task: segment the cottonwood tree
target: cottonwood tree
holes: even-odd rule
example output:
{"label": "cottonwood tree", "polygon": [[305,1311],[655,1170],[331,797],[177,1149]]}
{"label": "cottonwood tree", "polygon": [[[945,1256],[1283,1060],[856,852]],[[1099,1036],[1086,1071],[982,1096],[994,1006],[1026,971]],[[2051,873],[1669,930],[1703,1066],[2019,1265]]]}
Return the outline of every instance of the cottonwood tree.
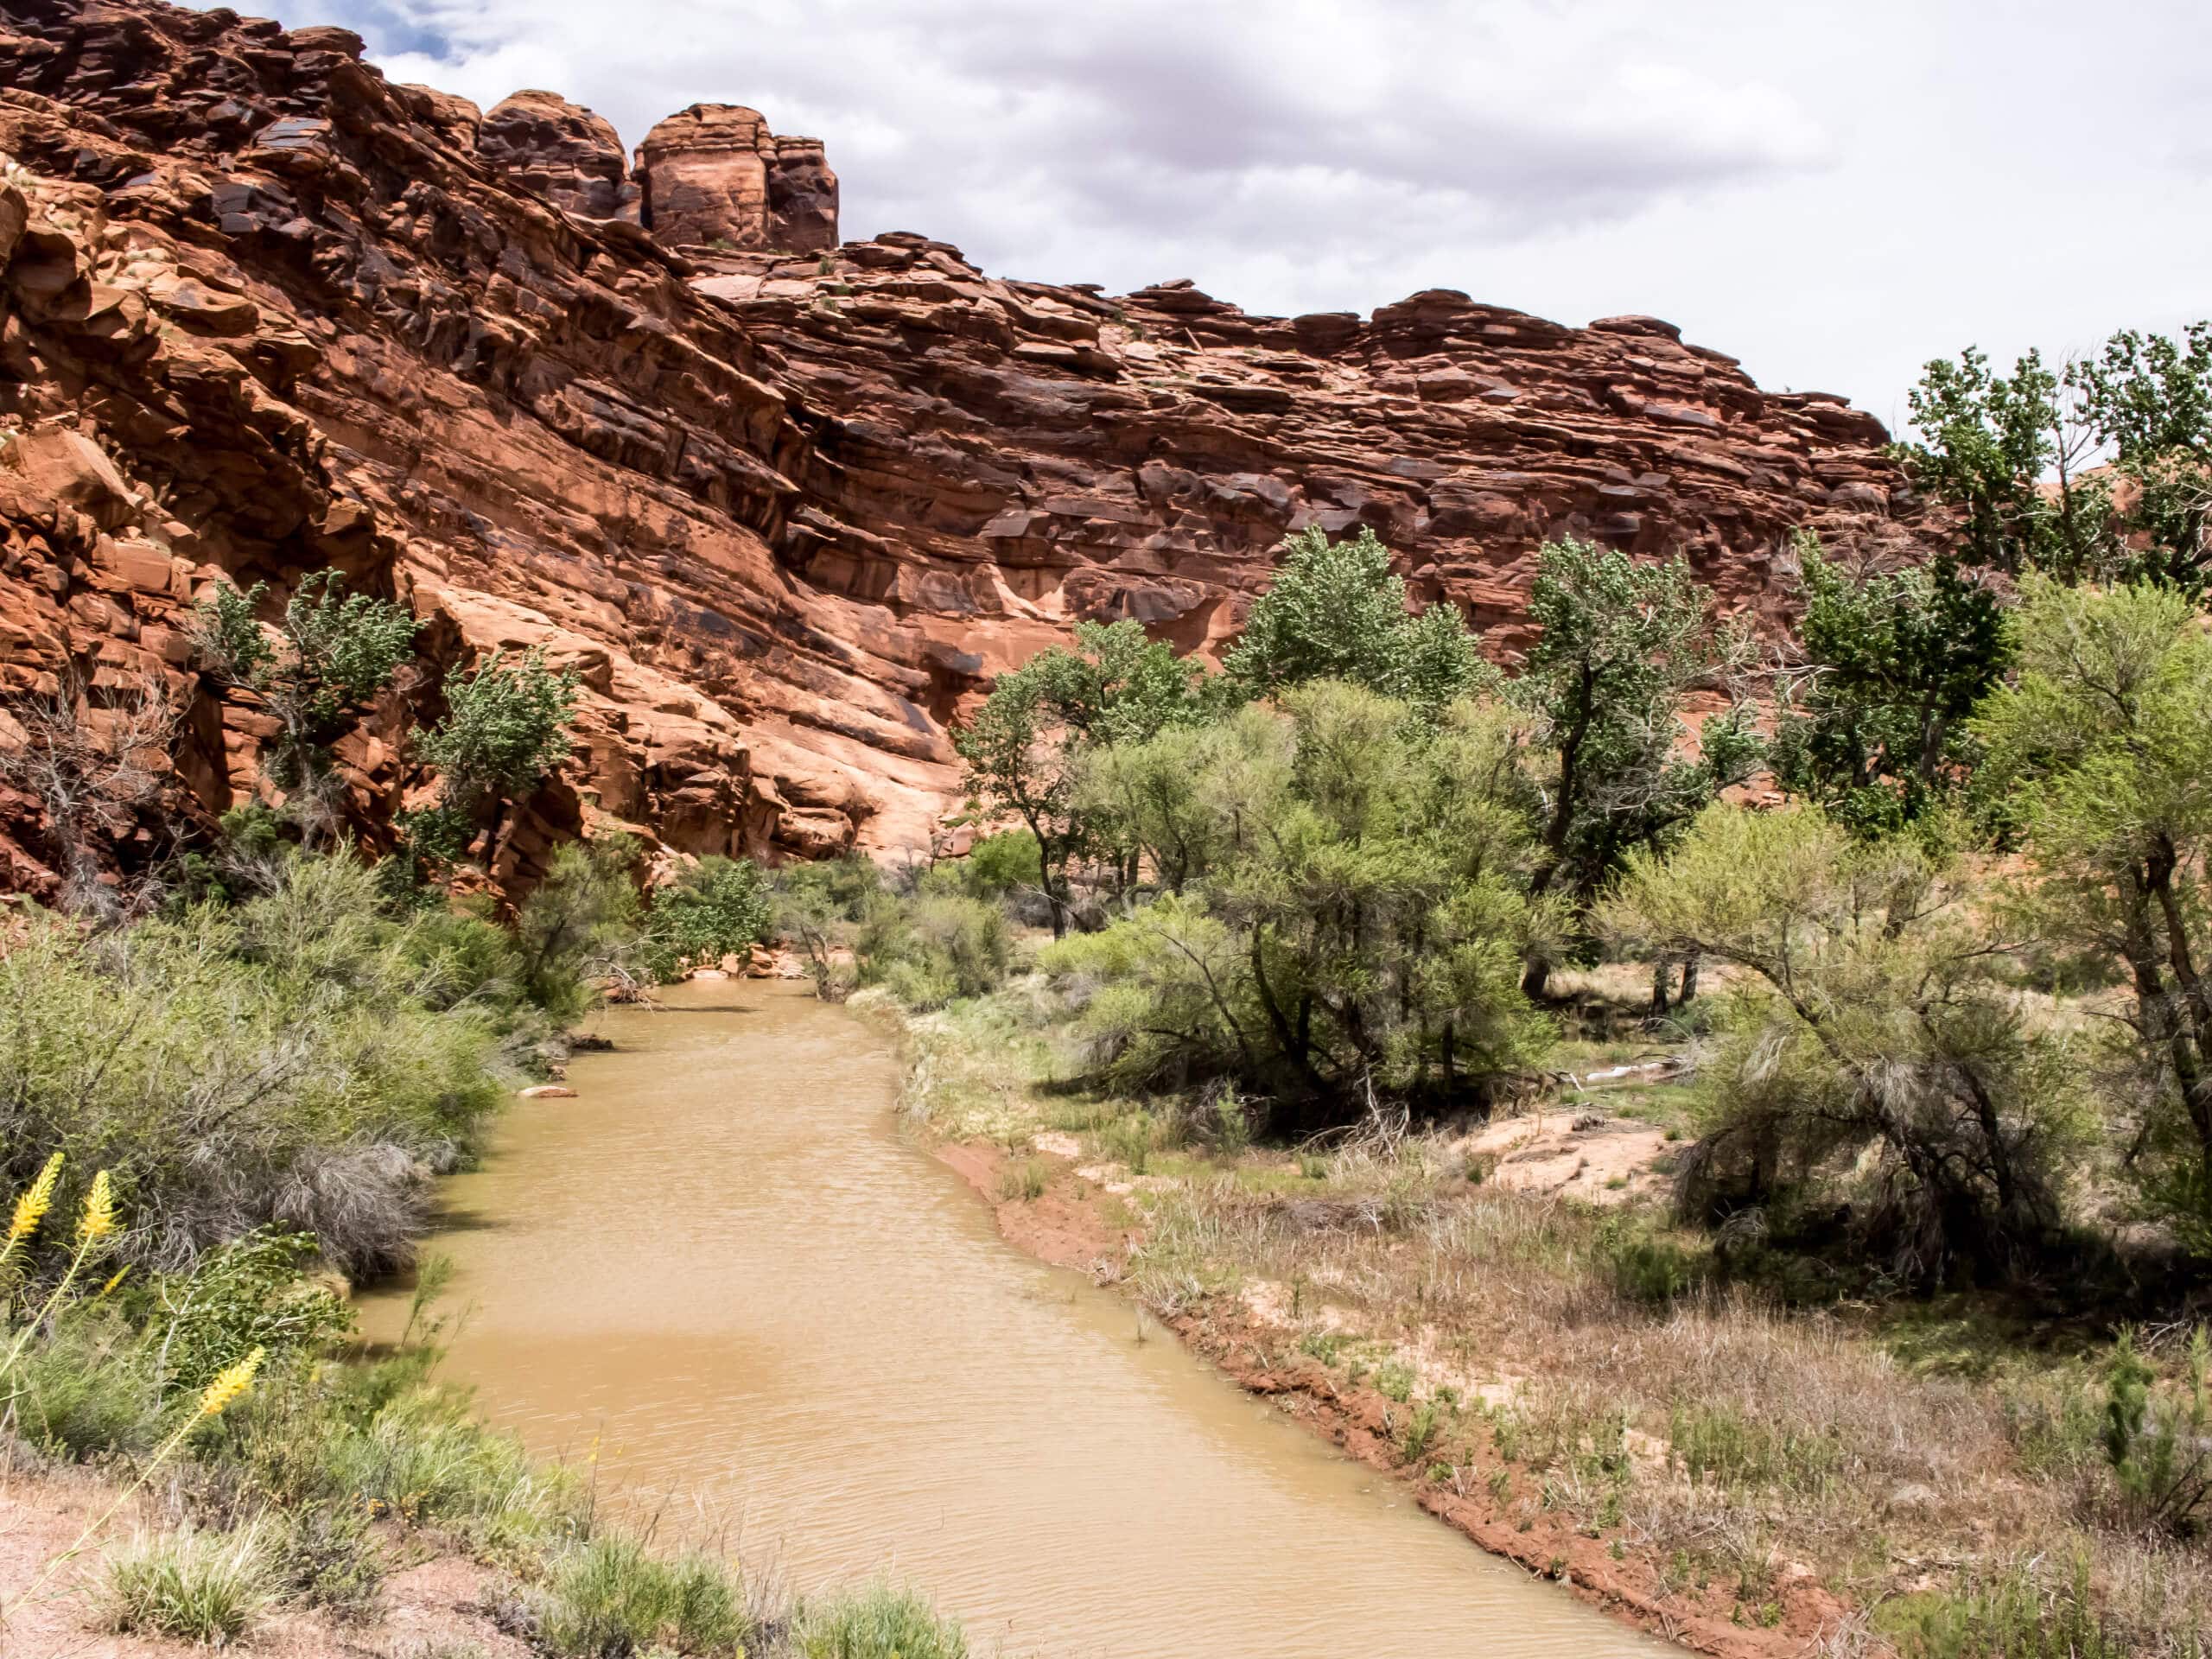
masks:
{"label": "cottonwood tree", "polygon": [[2212,950],[2212,643],[2188,598],[2175,588],[2141,583],[2107,589],[2073,588],[2039,579],[2027,584],[2020,619],[2020,677],[1993,696],[1974,723],[1989,750],[1988,768],[2009,795],[2031,868],[2022,898],[2030,921],[2046,935],[2121,963],[2132,993],[2126,1048],[2137,1084],[2127,1160],[2149,1198],[2197,1252],[2212,1252],[2212,988],[2203,976]]}
{"label": "cottonwood tree", "polygon": [[1077,774],[1084,750],[1098,744],[1141,741],[1170,726],[1193,723],[1204,715],[1203,669],[1146,637],[1140,623],[1126,620],[1109,625],[1077,624],[1074,647],[1052,647],[999,678],[972,720],[954,734],[955,746],[965,764],[967,788],[983,810],[1017,817],[1035,838],[1039,880],[1056,937],[1065,937],[1071,914],[1069,864],[1101,837],[1106,826],[1077,810]]}
{"label": "cottonwood tree", "polygon": [[[1715,618],[1710,596],[1680,560],[1649,563],[1572,537],[1541,548],[1529,611],[1541,632],[1508,695],[1532,717],[1531,746],[1544,757],[1537,859],[1529,883],[1533,898],[1559,894],[1574,918],[1586,913],[1604,882],[1633,849],[1662,847],[1725,788],[1748,777],[1763,753],[1739,677],[1751,658],[1746,639]],[[1700,683],[1718,684],[1731,697],[1728,709],[1703,721],[1696,753],[1684,753],[1684,696]],[[1531,952],[1522,987],[1531,996],[1542,995],[1556,956],[1549,946]]]}
{"label": "cottonwood tree", "polygon": [[1718,1051],[1700,1070],[1704,1133],[1684,1165],[1683,1203],[1694,1214],[1817,1197],[1872,1155],[1870,1185],[1851,1192],[1853,1228],[1863,1243],[1886,1244],[1893,1270],[1916,1281],[1941,1281],[1958,1259],[2000,1272],[2041,1240],[2058,1219],[2056,1175],[2087,1135],[2081,1060],[2063,1034],[2035,1028],[1999,970],[2006,946],[1947,868],[1908,842],[1859,842],[1815,809],[1756,814],[1715,803],[1669,855],[1635,850],[1598,918],[1609,938],[1628,948],[1696,954],[1736,965],[1750,976],[1726,1003]]}
{"label": "cottonwood tree", "polygon": [[2202,600],[2212,574],[2212,321],[2198,321],[2176,337],[2123,331],[2109,340],[2096,358],[2076,365],[2070,374],[2095,437],[2113,452],[2114,467],[2127,482],[2120,546],[2114,550],[2113,575],[2168,582]]}
{"label": "cottonwood tree", "polygon": [[1280,566],[1246,616],[1240,641],[1224,661],[1226,684],[1243,697],[1274,696],[1292,686],[1323,679],[1345,680],[1432,714],[1491,677],[1456,607],[1444,602],[1412,612],[1403,580],[1389,570],[1389,550],[1364,526],[1352,537],[1334,543],[1316,525],[1287,538]]}
{"label": "cottonwood tree", "polygon": [[2033,350],[2018,359],[2010,377],[1993,374],[1986,354],[1970,346],[1955,360],[1931,360],[1907,401],[1919,440],[1896,449],[1918,484],[1960,513],[1956,551],[1965,562],[2017,574],[2032,569],[2070,581],[2150,578],[2176,584],[2201,600],[2212,569],[2212,324],[2198,321],[2176,337],[2121,331],[2094,354],[2052,372]]}
{"label": "cottonwood tree", "polygon": [[2013,641],[1991,586],[1948,556],[1887,569],[1831,562],[1815,537],[1798,541],[1802,618],[1776,677],[1777,715],[1770,759],[1777,780],[1864,837],[1890,834],[1922,821],[1959,795],[1979,756],[1967,721],[1979,701],[2000,680],[2012,659]]}
{"label": "cottonwood tree", "polygon": [[279,724],[276,741],[263,761],[263,774],[286,795],[285,807],[311,844],[335,833],[340,787],[331,751],[412,653],[419,625],[400,605],[363,594],[345,594],[343,574],[329,569],[304,579],[289,600],[273,639],[257,617],[268,589],[262,582],[243,592],[224,581],[196,606],[192,635],[198,657],[218,679],[252,693]]}
{"label": "cottonwood tree", "polygon": [[[2108,538],[2109,491],[2101,480],[2082,476],[2094,462],[2097,442],[2066,377],[2046,367],[2038,351],[2021,356],[2009,377],[1993,373],[1986,354],[1970,346],[1956,359],[1929,360],[1919,385],[1908,392],[1908,409],[1920,442],[1897,446],[1896,453],[1921,486],[1961,512],[1958,554],[1969,563],[2013,573],[2034,567],[2087,573],[2100,565]],[[2042,487],[2046,474],[2056,478],[2055,490]]]}

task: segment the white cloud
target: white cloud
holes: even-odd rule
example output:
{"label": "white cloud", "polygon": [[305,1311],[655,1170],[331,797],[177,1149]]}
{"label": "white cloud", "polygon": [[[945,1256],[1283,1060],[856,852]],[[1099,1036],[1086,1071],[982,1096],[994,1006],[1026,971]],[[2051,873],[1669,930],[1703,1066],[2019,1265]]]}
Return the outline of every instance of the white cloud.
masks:
{"label": "white cloud", "polygon": [[846,234],[911,228],[955,242],[994,271],[1125,288],[1179,275],[1254,310],[1369,309],[1422,287],[1447,286],[1572,321],[1622,310],[1654,312],[1741,358],[1768,385],[1841,390],[1891,420],[1923,359],[1976,340],[2000,356],[2035,343],[2063,353],[2122,324],[2168,327],[2212,307],[2212,181],[2195,80],[2212,55],[2212,20],[2187,0],[2134,0],[2090,11],[2052,0],[1134,0],[1048,9],[1027,0],[820,0],[803,10],[742,0],[309,0],[289,19],[359,28],[389,73],[492,103],[523,85],[544,86],[600,111],[634,144],[658,117],[701,99],[753,104],[780,130],[823,137],[843,182]]}

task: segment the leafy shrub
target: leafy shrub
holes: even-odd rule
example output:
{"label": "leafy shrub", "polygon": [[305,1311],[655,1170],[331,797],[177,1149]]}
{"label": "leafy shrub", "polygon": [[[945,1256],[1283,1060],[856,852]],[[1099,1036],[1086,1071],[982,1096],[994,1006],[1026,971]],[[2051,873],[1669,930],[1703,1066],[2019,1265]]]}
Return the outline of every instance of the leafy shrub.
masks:
{"label": "leafy shrub", "polygon": [[709,856],[654,893],[646,931],[655,977],[671,980],[689,966],[718,962],[724,956],[745,951],[765,937],[771,918],[772,901],[760,869],[750,861]]}
{"label": "leafy shrub", "polygon": [[2132,1330],[2120,1332],[2109,1363],[2102,1442],[2124,1516],[2133,1524],[2188,1535],[2199,1530],[2208,1497],[2212,1497],[2212,1456],[2208,1456],[2207,1424],[2212,1414],[2212,1398],[2208,1397],[2208,1368],[2212,1366],[2212,1344],[2201,1325],[2192,1331],[2188,1350],[2185,1386],[2179,1400],[2154,1390],[2158,1375],[2138,1351]]}
{"label": "leafy shrub", "polygon": [[1034,887],[1039,880],[1040,862],[1037,836],[1027,830],[1002,831],[977,840],[966,856],[946,867],[961,891],[972,899],[1001,901],[1025,887]]}
{"label": "leafy shrub", "polygon": [[124,1261],[173,1269],[257,1227],[274,1224],[314,1235],[327,1260],[355,1274],[404,1262],[426,1222],[429,1173],[463,1156],[502,1093],[490,1070],[499,1033],[492,1012],[466,1004],[437,1010],[425,1003],[419,918],[394,919],[384,908],[373,872],[346,857],[301,857],[286,861],[272,891],[232,908],[206,903],[102,936],[35,917],[0,958],[0,1001],[14,1016],[0,1025],[0,1179],[20,1186],[48,1148],[65,1152],[73,1172],[108,1166],[130,1224],[118,1246]]}
{"label": "leafy shrub", "polygon": [[1314,1127],[1365,1109],[1370,1091],[1448,1101],[1483,1093],[1502,1075],[1538,1060],[1552,1031],[1519,990],[1522,951],[1543,925],[1508,874],[1528,854],[1529,826],[1511,769],[1515,723],[1503,711],[1460,703],[1425,721],[1407,707],[1353,686],[1321,683],[1288,692],[1284,712],[1250,707],[1197,748],[1189,803],[1130,819],[1167,839],[1145,851],[1153,865],[1205,872],[1094,934],[1059,941],[1039,954],[1039,966],[1080,1010],[1077,1030],[1102,1081],[1133,1090],[1177,1090],[1222,1078],[1278,1102],[1291,1127]]}
{"label": "leafy shrub", "polygon": [[158,1355],[163,1388],[170,1393],[194,1390],[257,1347],[279,1365],[291,1356],[313,1354],[334,1336],[352,1329],[353,1315],[346,1303],[327,1287],[308,1281],[305,1273],[317,1249],[311,1236],[263,1228],[205,1256],[189,1275],[170,1275],[164,1286]]}
{"label": "leafy shrub", "polygon": [[486,797],[513,795],[532,787],[567,755],[578,692],[578,677],[573,669],[556,671],[547,666],[542,652],[534,648],[511,663],[503,651],[493,650],[467,675],[450,674],[443,683],[448,715],[418,739],[417,748],[423,761],[442,774],[447,804],[467,811]]}
{"label": "leafy shrub", "polygon": [[996,988],[1005,978],[1011,956],[1011,941],[1004,913],[995,905],[953,894],[925,893],[904,900],[880,899],[871,908],[854,945],[862,982],[883,985],[909,1007],[931,1009],[962,996],[977,995]]}
{"label": "leafy shrub", "polygon": [[244,593],[222,582],[197,606],[192,635],[197,654],[220,679],[253,690],[278,725],[264,764],[270,780],[288,793],[287,809],[314,836],[334,828],[339,783],[332,767],[331,747],[412,653],[419,625],[400,604],[361,594],[345,594],[342,573],[327,569],[304,578],[285,607],[276,645],[254,617],[267,589],[261,582]]}
{"label": "leafy shrub", "polygon": [[1704,1277],[1707,1259],[1702,1252],[1694,1253],[1672,1240],[1640,1232],[1612,1236],[1606,1241],[1616,1289],[1627,1300],[1663,1307],[1694,1288]]}
{"label": "leafy shrub", "polygon": [[1701,816],[1670,859],[1634,853],[1601,921],[1614,935],[1671,955],[1694,952],[1748,970],[1722,1017],[1723,1035],[1698,1078],[1707,1133],[1682,1163],[1684,1211],[1699,1220],[1783,1196],[1810,1197],[1839,1170],[1858,1169],[1867,1187],[1852,1217],[1858,1236],[1885,1244],[1894,1272],[1918,1282],[1940,1281],[1957,1261],[1998,1270],[2050,1234],[2058,1217],[2058,1173],[2089,1131],[2082,1067],[2064,1033],[2031,1027],[2018,1001],[1993,972],[1993,920],[1967,899],[1955,871],[1917,845],[1857,842],[1815,809],[1762,815],[1717,804]]}

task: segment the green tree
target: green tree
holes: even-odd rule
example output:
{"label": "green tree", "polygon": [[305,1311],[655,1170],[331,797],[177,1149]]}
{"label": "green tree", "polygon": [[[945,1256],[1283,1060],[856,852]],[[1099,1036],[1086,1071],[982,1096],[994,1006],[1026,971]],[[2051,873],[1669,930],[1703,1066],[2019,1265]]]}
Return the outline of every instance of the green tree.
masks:
{"label": "green tree", "polygon": [[1389,570],[1390,554],[1370,528],[1335,543],[1317,525],[1290,537],[1270,586],[1253,601],[1238,643],[1224,663],[1229,685],[1244,697],[1271,696],[1291,686],[1322,679],[1345,680],[1431,713],[1478,688],[1488,672],[1456,607],[1440,603],[1410,614],[1405,582]]}
{"label": "green tree", "polygon": [[553,671],[546,665],[542,651],[533,648],[512,663],[502,650],[494,650],[467,675],[448,675],[443,686],[448,714],[416,741],[419,759],[441,775],[441,797],[435,808],[411,818],[408,832],[416,849],[435,862],[451,861],[464,849],[488,802],[493,811],[492,835],[496,839],[499,810],[533,790],[569,753],[578,697],[578,679],[575,670]]}
{"label": "green tree", "polygon": [[2202,975],[2212,939],[2212,645],[2188,598],[2174,588],[2149,584],[2081,589],[2033,579],[2024,586],[2018,681],[1993,695],[1974,723],[1989,751],[1988,771],[2010,797],[2031,868],[2022,895],[2031,923],[2045,936],[2120,963],[2133,990],[2123,1054],[2134,1079],[2129,1163],[2150,1199],[2196,1250],[2212,1254],[2212,989]]}
{"label": "green tree", "polygon": [[2063,1035],[2036,1028],[1999,972],[2005,945],[1952,871],[1910,842],[1859,843],[1815,809],[1756,813],[1716,802],[1669,855],[1634,851],[1598,920],[1609,937],[1629,948],[1700,955],[1732,964],[1747,975],[1726,1002],[1718,1048],[1699,1071],[1705,1133],[1685,1163],[1684,1198],[1699,1211],[1812,1197],[1840,1170],[1857,1183],[1849,1212],[1860,1243],[1889,1250],[1891,1269],[1917,1281],[1942,1280],[1955,1258],[2002,1270],[2056,1223],[2056,1175],[2086,1137],[2080,1058]]}
{"label": "green tree", "polygon": [[772,901],[761,871],[751,861],[709,856],[654,893],[647,928],[656,978],[672,979],[689,966],[747,951],[766,935]]}
{"label": "green tree", "polygon": [[1975,763],[1979,749],[1966,723],[1975,705],[2005,673],[2013,647],[1995,594],[1948,556],[1891,571],[1846,569],[1828,560],[1814,537],[1799,540],[1803,613],[1797,635],[1802,653],[1777,679],[1777,716],[1770,761],[1778,781],[1864,836],[1895,832],[1955,798]]}
{"label": "green tree", "polygon": [[[2080,477],[2095,447],[2064,379],[2047,368],[2035,350],[2019,359],[2010,378],[1993,374],[1986,353],[1968,346],[1955,362],[1936,359],[1924,366],[1923,380],[1907,394],[1910,419],[1922,441],[1896,449],[1917,484],[1961,513],[1959,554],[1968,563],[2014,573],[2033,567],[2081,574],[2098,566],[2107,539],[2107,500],[2101,484]],[[2056,474],[2056,489],[2044,489],[2046,474]]]}
{"label": "green tree", "polygon": [[1110,625],[1077,624],[1074,647],[1052,647],[999,678],[974,717],[953,735],[971,794],[987,811],[1016,816],[1035,838],[1039,882],[1046,900],[1056,937],[1065,936],[1071,915],[1070,863],[1100,838],[1103,827],[1077,810],[1076,782],[1082,751],[1096,744],[1141,741],[1166,728],[1201,720],[1206,707],[1201,667],[1176,657],[1171,647],[1146,639],[1140,624],[1126,620]]}
{"label": "green tree", "polygon": [[1517,989],[1520,957],[1536,920],[1523,895],[1529,823],[1516,767],[1517,717],[1495,704],[1455,703],[1432,723],[1414,720],[1408,706],[1351,684],[1324,681],[1288,692],[1281,709],[1250,705],[1187,754],[1198,771],[1180,834],[1190,841],[1188,883],[1098,934],[1056,944],[1043,960],[1051,973],[1103,982],[1085,1008],[1081,1028],[1101,1066],[1123,1082],[1148,1086],[1230,1076],[1274,1097],[1302,1122],[1337,1120],[1376,1097],[1459,1099],[1536,1058],[1549,1032]]}
{"label": "green tree", "polygon": [[1970,347],[1955,361],[1931,361],[1908,401],[1919,441],[1897,448],[1918,484],[1960,513],[1957,552],[1965,562],[2015,573],[2034,569],[2069,581],[2153,579],[2174,583],[2201,600],[2212,569],[2212,323],[2198,322],[2176,338],[2122,330],[2097,353],[2054,373],[2032,350],[2019,359],[2011,378],[1993,375],[1986,355]]}
{"label": "green tree", "polygon": [[2168,581],[2201,600],[2212,573],[2212,321],[2198,321],[2177,338],[2123,330],[2107,341],[2098,358],[2073,365],[2069,376],[2097,441],[2111,448],[2115,468],[2130,486],[2122,492],[2124,543],[2115,549],[2111,572],[2120,577]]}
{"label": "green tree", "polygon": [[642,849],[633,836],[614,835],[563,843],[556,849],[549,869],[518,909],[514,930],[523,988],[531,1002],[563,1023],[577,1018],[598,1002],[602,985],[611,982],[627,989],[652,974],[640,922],[644,906],[635,876]]}
{"label": "green tree", "polygon": [[243,592],[226,582],[219,582],[195,608],[192,636],[200,659],[218,678],[254,693],[278,723],[279,732],[263,767],[269,780],[287,793],[289,808],[313,840],[334,828],[339,784],[333,767],[332,746],[354,726],[370,702],[390,684],[398,667],[412,655],[419,624],[398,604],[361,594],[345,594],[342,573],[328,569],[303,579],[288,602],[273,642],[256,616],[268,591],[264,582]]}
{"label": "green tree", "polygon": [[[1747,702],[1731,681],[1747,648],[1740,634],[1716,621],[1709,595],[1680,560],[1652,564],[1570,537],[1541,548],[1529,613],[1541,631],[1509,695],[1534,718],[1530,743],[1543,754],[1538,859],[1529,880],[1532,897],[1559,893],[1573,918],[1586,913],[1604,882],[1632,849],[1662,846],[1724,789],[1750,775],[1763,752]],[[1695,754],[1684,753],[1683,701],[1691,687],[1713,680],[1727,684],[1732,706],[1703,722]],[[1522,978],[1523,991],[1539,996],[1547,984],[1554,955],[1548,948],[1532,952]]]}
{"label": "green tree", "polygon": [[[775,902],[771,925],[776,938],[798,945],[809,960],[809,975],[818,998],[841,1002],[857,982],[857,966],[847,956],[860,923],[884,897],[883,873],[867,855],[851,853],[836,859],[789,865],[777,870],[769,880]],[[1024,863],[1025,871],[1037,868],[1033,853]]]}

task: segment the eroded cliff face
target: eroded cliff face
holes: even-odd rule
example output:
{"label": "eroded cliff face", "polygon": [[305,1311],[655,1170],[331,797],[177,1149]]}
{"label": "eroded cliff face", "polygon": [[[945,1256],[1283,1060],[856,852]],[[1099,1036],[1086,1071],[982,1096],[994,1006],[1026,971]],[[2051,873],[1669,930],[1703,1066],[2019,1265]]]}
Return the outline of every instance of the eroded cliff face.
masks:
{"label": "eroded cliff face", "polygon": [[[836,184],[816,141],[775,137],[753,111],[700,105],[657,127],[630,170],[607,124],[548,92],[520,92],[492,111],[383,78],[349,35],[151,4],[11,0],[0,22],[0,695],[85,683],[98,705],[156,676],[189,713],[177,777],[188,813],[214,814],[250,790],[267,716],[194,673],[181,627],[192,599],[219,576],[284,592],[330,563],[422,616],[426,667],[532,644],[582,672],[588,699],[574,759],[504,834],[494,873],[526,882],[551,837],[588,823],[633,825],[676,851],[792,855],[919,845],[958,786],[947,727],[994,674],[1088,619],[1133,616],[1185,647],[1219,649],[1291,530],[1373,525],[1422,594],[1462,604],[1502,656],[1516,649],[1535,547],[1567,531],[1653,555],[1681,550],[1730,605],[1771,612],[1789,531],[1911,510],[1877,422],[1833,397],[1764,394],[1728,359],[1642,317],[1570,328],[1440,290],[1357,315],[1255,318],[1178,283],[1121,296],[986,276],[946,245],[901,233],[836,246]],[[344,750],[358,829],[374,842],[411,786],[404,732],[436,708],[427,671],[398,688]],[[37,889],[51,855],[30,802],[0,799],[0,882]]]}

